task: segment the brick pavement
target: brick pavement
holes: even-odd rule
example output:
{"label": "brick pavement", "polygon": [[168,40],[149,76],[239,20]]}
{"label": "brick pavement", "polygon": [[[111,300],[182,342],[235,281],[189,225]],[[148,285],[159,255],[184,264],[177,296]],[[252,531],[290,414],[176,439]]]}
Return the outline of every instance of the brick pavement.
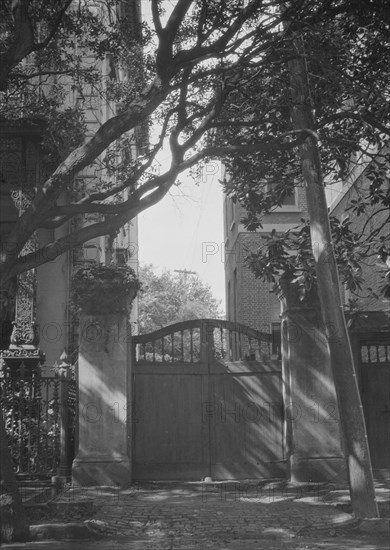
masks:
{"label": "brick pavement", "polygon": [[[388,549],[388,541],[385,535],[359,533],[356,529],[357,523],[348,512],[348,490],[330,491],[331,487],[322,485],[292,486],[284,482],[266,483],[232,483],[215,484],[167,483],[155,483],[135,485],[126,490],[109,487],[85,488],[70,488],[54,500],[56,506],[85,512],[83,516],[72,518],[82,522],[86,518],[85,510],[89,509],[88,525],[103,538],[91,542],[85,541],[51,542],[48,546],[46,541],[10,546],[16,550],[34,550],[50,548],[50,550],[102,550],[114,548],[126,550],[297,550],[374,549]],[[390,492],[387,486],[378,487],[378,496],[387,507],[390,502]]]}
{"label": "brick pavement", "polygon": [[286,487],[279,484],[222,483],[214,485],[188,484],[158,484],[140,485],[121,491],[112,488],[72,489],[60,500],[93,499],[95,505],[94,526],[108,536],[119,536],[148,541],[157,548],[173,548],[178,540],[194,541],[194,548],[207,547],[215,541],[239,540],[254,540],[265,536],[269,538],[290,539],[310,529],[335,528],[354,524],[353,517],[334,506],[326,505],[323,501],[324,494],[329,493],[323,486],[317,485],[302,487]]}

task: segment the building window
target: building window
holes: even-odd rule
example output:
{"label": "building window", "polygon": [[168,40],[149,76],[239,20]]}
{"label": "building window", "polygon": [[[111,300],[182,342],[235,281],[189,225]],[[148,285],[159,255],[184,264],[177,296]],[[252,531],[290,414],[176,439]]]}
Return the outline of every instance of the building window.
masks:
{"label": "building window", "polygon": [[75,264],[89,264],[98,263],[101,258],[101,249],[97,242],[91,242],[89,243],[85,243],[80,247],[74,248],[74,258],[73,260]]}
{"label": "building window", "polygon": [[127,249],[125,248],[116,248],[115,251],[115,256],[116,264],[121,265],[126,265],[129,259],[129,254]]}
{"label": "building window", "polygon": [[296,196],[295,189],[291,194],[286,196],[283,201],[282,206],[296,206],[297,201],[296,200]]}
{"label": "building window", "polygon": [[276,356],[277,359],[281,359],[281,323],[279,322],[277,323],[272,323],[271,328],[271,351],[273,356]]}
{"label": "building window", "polygon": [[237,322],[237,269],[235,269],[233,273],[233,318],[234,322]]}
{"label": "building window", "polygon": [[9,282],[9,286],[7,290],[0,290],[0,298],[2,302],[2,316],[0,319],[1,343],[1,348],[4,349],[8,348],[13,328],[13,322],[15,319],[16,295],[17,291],[17,277],[13,277]]}
{"label": "building window", "polygon": [[224,203],[225,209],[224,215],[225,213],[225,232],[226,238],[228,238],[229,224],[229,207],[228,203],[230,199],[227,196]]}
{"label": "building window", "polygon": [[232,320],[231,315],[231,283],[229,280],[227,287],[227,318],[230,322]]}
{"label": "building window", "polygon": [[230,200],[230,227],[229,225],[230,230],[232,230],[234,226],[235,222],[235,204],[232,199],[228,199]]}
{"label": "building window", "polygon": [[[282,202],[281,206],[277,207],[276,210],[281,211],[297,211],[298,209],[298,191],[296,187],[295,187],[289,195],[285,196]],[[268,192],[271,193],[273,184],[268,183],[267,188]]]}

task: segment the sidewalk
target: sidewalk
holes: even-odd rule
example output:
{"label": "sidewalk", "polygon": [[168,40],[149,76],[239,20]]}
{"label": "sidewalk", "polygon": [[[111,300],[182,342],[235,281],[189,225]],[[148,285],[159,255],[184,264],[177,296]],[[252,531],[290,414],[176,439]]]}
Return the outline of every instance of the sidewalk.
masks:
{"label": "sidewalk", "polygon": [[[84,488],[69,488],[65,493],[54,499],[46,510],[47,516],[35,517],[35,523],[54,523],[44,528],[32,527],[36,537],[69,538],[80,538],[87,536],[96,540],[59,542],[47,541],[13,545],[4,545],[4,548],[25,549],[101,549],[166,550],[181,549],[185,550],[202,549],[250,550],[263,548],[268,550],[331,549],[354,548],[367,550],[371,548],[385,549],[389,547],[388,536],[383,532],[384,522],[370,534],[350,514],[348,491],[321,484],[292,485],[285,482],[225,482],[212,484],[192,483],[152,483],[135,485],[126,490],[108,487]],[[377,495],[382,514],[389,516],[390,491],[388,486],[377,484]],[[64,521],[62,531],[54,521]],[[76,526],[84,527],[84,534]]]}

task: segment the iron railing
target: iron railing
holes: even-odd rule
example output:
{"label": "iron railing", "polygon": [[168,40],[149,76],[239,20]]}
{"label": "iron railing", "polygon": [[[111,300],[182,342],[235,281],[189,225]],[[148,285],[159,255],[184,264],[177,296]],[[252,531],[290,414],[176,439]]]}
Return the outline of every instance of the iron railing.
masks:
{"label": "iron railing", "polygon": [[69,365],[63,359],[61,364],[50,369],[50,376],[44,376],[43,372],[48,370],[47,366],[28,367],[22,362],[17,368],[4,365],[0,371],[0,392],[1,406],[7,434],[10,454],[14,465],[15,473],[30,477],[47,477],[55,475],[69,476],[74,452],[74,437],[76,421],[76,382],[74,374]]}
{"label": "iron railing", "polygon": [[148,334],[137,335],[132,338],[133,348],[133,361],[138,362],[185,363],[200,363],[209,359],[218,359],[227,361],[250,360],[258,360],[271,357],[271,334],[257,331],[244,325],[223,320],[209,319],[197,319],[174,324]]}

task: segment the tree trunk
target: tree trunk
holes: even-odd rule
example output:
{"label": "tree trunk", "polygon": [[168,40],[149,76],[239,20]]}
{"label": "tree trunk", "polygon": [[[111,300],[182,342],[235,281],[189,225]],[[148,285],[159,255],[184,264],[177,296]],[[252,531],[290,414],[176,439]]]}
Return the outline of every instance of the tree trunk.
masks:
{"label": "tree trunk", "polygon": [[27,520],[21,497],[19,493],[14,473],[8,448],[8,443],[2,414],[0,414],[0,480],[1,484],[0,491],[0,542],[10,542],[26,540],[28,537],[28,527]]}
{"label": "tree trunk", "polygon": [[338,271],[333,248],[325,193],[322,175],[318,141],[314,131],[314,119],[311,108],[307,72],[304,55],[303,41],[296,35],[293,41],[294,57],[288,64],[290,77],[292,106],[291,111],[293,126],[295,130],[307,130],[312,133],[304,142],[300,149],[303,177],[305,184],[307,205],[310,221],[312,246],[316,269],[318,289],[323,319],[329,344],[331,363],[337,395],[340,416],[341,430],[343,434],[351,498],[353,511],[356,517],[378,517],[378,509],[375,497],[375,491],[365,423],[350,343],[341,301]]}

